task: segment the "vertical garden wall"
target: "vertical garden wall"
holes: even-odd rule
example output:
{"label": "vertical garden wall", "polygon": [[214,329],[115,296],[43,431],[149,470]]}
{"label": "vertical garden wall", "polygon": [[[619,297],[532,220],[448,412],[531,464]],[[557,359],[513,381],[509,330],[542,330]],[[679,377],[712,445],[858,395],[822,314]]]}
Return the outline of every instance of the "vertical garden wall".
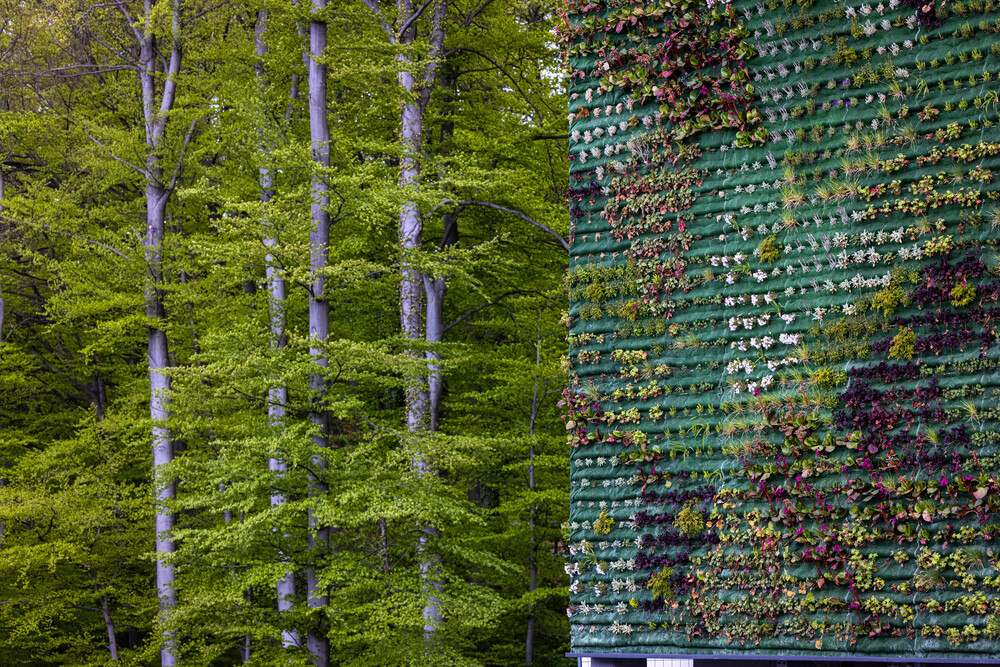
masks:
{"label": "vertical garden wall", "polygon": [[994,2],[734,0],[731,4],[680,0],[579,0],[571,3],[561,27],[569,64],[571,149],[570,388],[564,400],[572,458],[570,608],[575,653],[844,655],[994,658],[1000,648],[1000,380],[996,334],[1000,309],[1000,203],[993,172],[1000,166],[1000,7]]}

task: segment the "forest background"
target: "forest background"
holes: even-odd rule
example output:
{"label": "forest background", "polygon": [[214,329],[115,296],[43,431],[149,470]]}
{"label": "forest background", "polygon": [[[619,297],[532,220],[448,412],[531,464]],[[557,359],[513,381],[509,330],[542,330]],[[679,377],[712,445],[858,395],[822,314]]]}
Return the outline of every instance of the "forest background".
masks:
{"label": "forest background", "polygon": [[549,0],[343,0],[221,0],[0,0],[0,522],[0,665],[461,665],[564,664],[568,641],[562,528],[568,509],[568,462],[556,402],[564,385],[567,149],[564,89]]}

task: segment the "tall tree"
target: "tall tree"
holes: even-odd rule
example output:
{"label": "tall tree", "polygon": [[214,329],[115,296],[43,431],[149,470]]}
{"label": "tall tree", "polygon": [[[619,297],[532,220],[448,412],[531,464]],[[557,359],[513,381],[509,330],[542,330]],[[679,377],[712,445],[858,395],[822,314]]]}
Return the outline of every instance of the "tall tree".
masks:
{"label": "tall tree", "polygon": [[[328,360],[326,347],[329,337],[329,309],[326,272],[329,254],[330,232],[330,187],[327,180],[330,163],[330,135],[327,105],[327,69],[325,63],[327,40],[326,0],[312,0],[311,12],[308,71],[309,93],[309,116],[311,151],[314,167],[311,179],[311,205],[310,260],[311,276],[309,306],[309,327],[310,351],[316,370],[310,375],[309,384],[315,406],[312,416],[316,431],[314,442],[318,449],[329,447],[329,416],[325,407]],[[325,667],[329,664],[329,641],[325,634],[324,612],[329,600],[315,562],[306,571],[308,604],[315,612],[307,634],[307,644],[314,666]],[[329,544],[329,529],[310,511],[310,548],[314,561],[320,558]],[[324,472],[327,462],[323,453],[317,452],[312,459],[314,477],[310,495],[323,495],[327,489]]]}
{"label": "tall tree", "polygon": [[[164,66],[159,47],[152,0],[144,0],[144,14],[136,24],[122,3],[117,4],[134,32],[139,48],[139,66],[136,71],[141,89],[146,148],[145,163],[146,232],[143,242],[148,270],[145,292],[145,310],[149,328],[147,353],[150,385],[150,414],[152,421],[153,476],[157,495],[156,528],[156,552],[167,556],[175,551],[174,539],[175,517],[169,505],[176,493],[176,483],[163,475],[162,469],[174,459],[174,449],[167,421],[169,417],[170,363],[163,295],[163,249],[168,201],[175,188],[180,170],[179,160],[171,172],[164,169],[163,158],[166,126],[174,105],[182,58],[181,37],[182,6],[180,0],[173,0],[170,6],[169,57]],[[163,613],[169,613],[177,602],[174,566],[162,555],[157,559],[156,584]],[[177,665],[176,635],[167,635],[159,658],[163,667]]]}
{"label": "tall tree", "polygon": [[[287,344],[286,327],[287,293],[283,268],[273,250],[279,246],[270,204],[275,196],[274,162],[272,140],[268,131],[267,94],[270,81],[265,60],[268,50],[266,37],[269,23],[270,11],[265,5],[258,9],[254,40],[257,62],[255,66],[261,105],[259,134],[262,164],[259,168],[260,200],[265,231],[263,242],[268,251],[265,257],[265,275],[267,286],[269,322],[272,346],[280,350]],[[285,429],[285,408],[288,402],[288,388],[283,383],[268,389],[267,413],[269,426],[279,432]],[[280,613],[286,613],[293,607],[296,591],[295,574],[289,567],[276,583],[277,607]],[[287,127],[298,92],[298,75],[292,73],[288,106],[281,124]],[[268,459],[268,468],[278,476],[287,471],[286,461],[271,455]],[[283,630],[282,642],[287,648],[298,645],[298,633],[294,630]],[[273,508],[283,505],[288,501],[282,493],[272,493],[269,500]]]}

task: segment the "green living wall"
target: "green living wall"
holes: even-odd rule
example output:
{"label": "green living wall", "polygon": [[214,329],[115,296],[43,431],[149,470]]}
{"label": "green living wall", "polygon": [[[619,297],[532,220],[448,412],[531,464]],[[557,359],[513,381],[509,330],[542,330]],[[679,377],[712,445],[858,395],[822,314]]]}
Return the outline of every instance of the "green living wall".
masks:
{"label": "green living wall", "polygon": [[994,176],[1000,157],[997,79],[1000,74],[1000,9],[995,2],[736,0],[730,4],[665,0],[578,0],[569,6],[560,30],[568,53],[571,143],[570,389],[563,400],[572,455],[570,605],[573,649],[579,653],[718,653],[996,658],[1000,645],[1000,424],[997,323],[1000,318],[1000,206]]}

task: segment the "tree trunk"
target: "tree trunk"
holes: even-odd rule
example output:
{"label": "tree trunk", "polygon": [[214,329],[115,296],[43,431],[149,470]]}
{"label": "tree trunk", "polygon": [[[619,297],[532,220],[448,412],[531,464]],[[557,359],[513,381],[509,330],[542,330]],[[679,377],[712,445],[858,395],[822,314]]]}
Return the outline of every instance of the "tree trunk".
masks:
{"label": "tree trunk", "polygon": [[[446,281],[445,277],[435,278],[424,275],[424,285],[426,297],[426,339],[428,343],[437,344],[443,341],[444,328],[443,317],[443,302],[446,286]],[[440,363],[440,352],[436,350],[430,350],[425,354],[428,361],[428,383],[429,404],[428,408],[429,428],[433,432],[438,430],[439,412],[440,402],[443,386]]]}
{"label": "tree trunk", "polygon": [[[260,133],[264,164],[259,170],[260,200],[263,205],[265,233],[264,244],[268,250],[265,259],[269,301],[269,323],[272,348],[283,349],[287,342],[285,331],[286,286],[280,264],[273,252],[278,243],[276,234],[269,220],[268,207],[274,196],[274,182],[271,146],[265,134],[262,121]],[[258,14],[258,21],[255,33],[255,48],[258,59],[256,68],[258,80],[261,90],[262,104],[266,104],[264,94],[268,81],[263,59],[267,52],[267,46],[264,38],[268,25],[268,12],[263,7]],[[277,432],[283,432],[288,393],[287,386],[269,388],[267,409],[269,425]],[[289,613],[294,603],[296,589],[294,572],[287,568],[276,584],[277,606],[279,613]],[[273,457],[268,460],[269,470],[273,472],[277,481],[288,468],[283,460]],[[299,645],[298,634],[295,630],[283,630],[281,643],[287,648]],[[270,503],[273,508],[287,503],[283,494],[271,493]],[[293,78],[291,97],[293,101],[297,94],[297,79]],[[288,557],[282,556],[286,562]]]}
{"label": "tree trunk", "polygon": [[[162,282],[162,247],[164,231],[164,211],[168,193],[153,182],[146,186],[147,208],[147,234],[144,241],[147,265],[150,271],[145,292],[146,316],[150,323],[148,331],[148,349],[149,377],[151,390],[150,413],[153,424],[152,433],[153,477],[156,494],[155,528],[156,532],[156,553],[170,555],[176,550],[172,535],[175,526],[175,516],[167,508],[175,496],[175,481],[164,478],[161,468],[173,460],[173,447],[168,426],[170,377],[166,371],[169,367],[168,344],[164,321],[165,314],[159,286]],[[156,567],[156,582],[161,612],[167,614],[176,604],[175,576],[174,567],[158,555]],[[177,664],[174,650],[175,638],[171,635],[165,637],[164,647],[161,651],[161,665],[165,667]]]}
{"label": "tree trunk", "polygon": [[[310,353],[317,371],[310,375],[309,383],[315,402],[315,409],[311,417],[317,428],[315,443],[320,449],[328,446],[328,416],[324,409],[326,382],[325,372],[329,364],[323,345],[329,338],[329,308],[325,289],[326,279],[323,273],[327,265],[330,225],[328,210],[329,198],[326,169],[330,166],[330,137],[327,110],[326,66],[322,61],[327,41],[327,22],[319,15],[326,8],[326,0],[313,0],[310,28],[310,56],[308,69],[310,133],[313,159],[315,167],[311,185],[312,198],[311,207],[312,227],[310,236],[311,294],[309,301]],[[316,564],[329,540],[329,527],[320,526],[310,511],[309,519],[309,544],[312,562],[306,572],[308,603],[313,610],[323,610],[329,602],[326,590],[320,585]],[[307,646],[314,666],[325,667],[329,664],[329,643],[324,631],[326,625],[320,620],[323,613],[316,611],[307,634]],[[319,496],[326,494],[323,472],[326,463],[323,455],[315,455],[312,462],[317,478],[312,480],[310,495]]]}
{"label": "tree trunk", "polygon": [[[537,588],[537,577],[538,573],[537,560],[537,547],[535,534],[536,526],[535,506],[532,500],[530,511],[529,527],[530,533],[529,568],[529,593],[533,593]],[[536,618],[534,605],[529,603],[526,633],[525,654],[525,665],[533,665],[533,652]],[[535,489],[534,444],[529,445],[529,489],[532,495]]]}
{"label": "tree trunk", "polygon": [[[155,530],[157,554],[171,554],[176,550],[172,535],[176,517],[166,509],[175,496],[175,481],[163,479],[161,468],[173,459],[173,447],[168,426],[170,385],[168,344],[161,287],[163,282],[162,257],[166,208],[174,184],[164,184],[161,162],[162,143],[169,113],[173,106],[181,60],[181,0],[172,0],[172,44],[158,105],[155,75],[160,58],[155,36],[148,31],[152,27],[151,22],[143,22],[134,29],[147,31],[138,34],[140,58],[139,79],[141,90],[146,143],[145,186],[147,228],[143,242],[148,270],[145,291],[145,313],[149,323],[147,351],[151,391],[150,408],[152,428],[153,479],[156,490]],[[175,568],[158,555],[156,567],[156,582],[161,614],[165,616],[176,606]],[[177,664],[175,652],[176,636],[167,632],[160,654],[162,667],[171,667]],[[154,10],[152,0],[145,0],[146,15],[150,16]]]}
{"label": "tree trunk", "polygon": [[110,613],[108,602],[106,596],[102,595],[99,600],[101,613],[105,623],[109,643],[108,645],[111,659],[115,661],[119,661],[117,641],[115,634],[115,628]]}
{"label": "tree trunk", "polygon": [[[428,60],[422,80],[418,83],[412,71],[414,65],[405,52],[399,55],[400,68],[397,80],[407,95],[401,109],[401,136],[403,151],[400,172],[400,187],[413,192],[419,188],[420,158],[423,148],[423,133],[424,115],[437,75],[444,37],[444,21],[448,5],[440,0],[435,5],[430,34]],[[420,248],[422,237],[422,222],[415,198],[404,201],[400,214],[399,236],[401,248],[401,326],[404,337],[410,340],[420,340],[423,336],[421,324],[421,293],[424,289],[423,277],[412,264],[413,256]],[[439,596],[442,586],[440,578],[440,557],[429,552],[429,540],[437,531],[431,526],[421,526],[417,547],[417,556],[427,596],[423,611],[425,639],[429,642],[443,619]],[[417,433],[431,426],[431,397],[422,376],[417,374],[408,382],[406,400],[406,424],[408,432]],[[413,17],[414,9],[411,0],[397,0],[398,14],[404,26]],[[414,455],[413,467],[422,475],[432,474],[431,465],[418,450]],[[411,25],[399,34],[399,44],[413,44],[416,33],[416,25]],[[439,290],[435,287],[435,294],[428,295],[428,303],[438,309],[443,298],[443,279]],[[419,353],[410,351],[412,358],[420,358]],[[435,369],[430,376],[439,376]],[[443,330],[432,334],[439,337]]]}

